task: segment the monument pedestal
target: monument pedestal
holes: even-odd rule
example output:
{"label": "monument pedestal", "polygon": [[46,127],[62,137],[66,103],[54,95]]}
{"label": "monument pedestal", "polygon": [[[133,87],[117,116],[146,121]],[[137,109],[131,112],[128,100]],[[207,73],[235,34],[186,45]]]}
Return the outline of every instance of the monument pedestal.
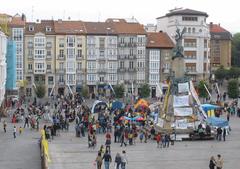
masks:
{"label": "monument pedestal", "polygon": [[172,61],[172,71],[174,72],[175,78],[180,78],[184,77],[185,71],[185,65],[184,58],[180,57],[178,57],[173,60]]}

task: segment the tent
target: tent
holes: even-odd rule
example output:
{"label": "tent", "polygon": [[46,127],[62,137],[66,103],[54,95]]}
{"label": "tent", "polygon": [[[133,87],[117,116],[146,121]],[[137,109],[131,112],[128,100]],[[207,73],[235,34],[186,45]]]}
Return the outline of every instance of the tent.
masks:
{"label": "tent", "polygon": [[139,99],[135,105],[134,106],[135,109],[139,107],[140,106],[147,108],[145,107],[147,107],[148,109],[149,105],[147,101],[143,99]]}
{"label": "tent", "polygon": [[123,103],[119,101],[116,101],[112,103],[112,110],[120,109],[124,108],[124,104]]}
{"label": "tent", "polygon": [[227,120],[221,118],[215,117],[209,117],[208,119],[207,117],[207,121],[206,119],[207,123],[208,123],[212,126],[217,127],[227,127],[229,125]]}
{"label": "tent", "polygon": [[210,104],[201,104],[202,109],[206,112],[208,112],[210,110],[214,110],[220,108],[219,106]]}
{"label": "tent", "polygon": [[101,109],[104,109],[108,107],[106,102],[98,100],[96,100],[93,104],[92,108],[91,109],[91,113],[96,113],[98,107],[99,109],[101,106]]}

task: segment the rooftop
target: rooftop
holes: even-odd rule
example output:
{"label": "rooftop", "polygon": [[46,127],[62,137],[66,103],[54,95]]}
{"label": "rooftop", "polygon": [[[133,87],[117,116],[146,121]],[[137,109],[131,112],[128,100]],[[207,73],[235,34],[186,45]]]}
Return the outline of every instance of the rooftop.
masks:
{"label": "rooftop", "polygon": [[209,25],[211,37],[213,39],[230,39],[228,40],[232,39],[232,37],[231,33],[222,27],[221,28],[220,24],[213,24],[212,21]]}
{"label": "rooftop", "polygon": [[147,45],[148,48],[173,48],[174,46],[174,44],[170,38],[167,34],[168,33],[160,32],[151,32],[147,33],[148,40]]}

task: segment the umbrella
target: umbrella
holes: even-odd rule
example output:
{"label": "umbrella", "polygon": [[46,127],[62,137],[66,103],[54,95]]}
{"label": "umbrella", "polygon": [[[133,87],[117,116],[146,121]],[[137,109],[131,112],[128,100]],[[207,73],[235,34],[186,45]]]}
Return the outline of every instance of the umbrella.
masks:
{"label": "umbrella", "polygon": [[125,106],[124,105],[123,103],[119,101],[116,101],[112,103],[112,110],[121,109]]}
{"label": "umbrella", "polygon": [[140,117],[135,120],[139,121],[143,121],[145,119],[142,117]]}
{"label": "umbrella", "polygon": [[208,110],[213,110],[221,107],[218,107],[220,106],[209,104],[201,104],[201,106],[206,113]]}
{"label": "umbrella", "polygon": [[213,126],[218,127],[227,127],[229,125],[227,120],[221,118],[215,117],[209,117],[209,119],[208,117],[206,121],[208,121],[206,122]]}

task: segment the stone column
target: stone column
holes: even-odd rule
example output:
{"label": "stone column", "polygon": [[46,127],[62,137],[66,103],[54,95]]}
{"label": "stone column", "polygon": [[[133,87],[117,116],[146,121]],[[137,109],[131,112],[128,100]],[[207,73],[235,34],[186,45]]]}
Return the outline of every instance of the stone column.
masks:
{"label": "stone column", "polygon": [[174,73],[175,77],[176,78],[180,78],[184,77],[185,71],[185,65],[184,58],[180,57],[178,57],[173,60],[172,61],[172,70],[175,74]]}

